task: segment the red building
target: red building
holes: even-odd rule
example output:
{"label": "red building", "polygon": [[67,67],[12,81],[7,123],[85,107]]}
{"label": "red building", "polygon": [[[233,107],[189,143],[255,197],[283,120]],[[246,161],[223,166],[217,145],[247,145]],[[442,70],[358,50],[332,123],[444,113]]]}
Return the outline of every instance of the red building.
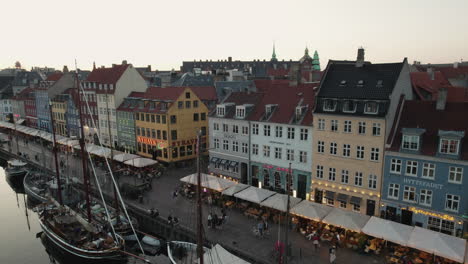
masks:
{"label": "red building", "polygon": [[27,126],[35,128],[37,128],[37,122],[38,118],[37,117],[36,107],[35,90],[34,88],[26,88],[18,94],[18,99],[20,99],[24,101],[25,121]]}

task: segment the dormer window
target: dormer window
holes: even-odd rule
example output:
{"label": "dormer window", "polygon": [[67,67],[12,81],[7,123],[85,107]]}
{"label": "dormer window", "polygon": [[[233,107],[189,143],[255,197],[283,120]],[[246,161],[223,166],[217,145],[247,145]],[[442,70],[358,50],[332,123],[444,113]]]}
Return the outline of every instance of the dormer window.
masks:
{"label": "dormer window", "polygon": [[243,106],[237,106],[236,109],[236,118],[245,118],[245,107]]}
{"label": "dormer window", "polygon": [[337,104],[335,100],[328,99],[324,101],[324,103],[323,110],[326,111],[335,111],[336,109],[336,104]]}
{"label": "dormer window", "polygon": [[269,118],[273,111],[274,111],[274,107],[277,105],[273,104],[267,104],[269,105],[265,105],[265,118]]}
{"label": "dormer window", "polygon": [[419,139],[420,137],[416,135],[403,135],[402,149],[412,150],[417,151],[419,148]]}
{"label": "dormer window", "polygon": [[223,117],[225,114],[225,106],[223,105],[218,105],[217,108],[217,116]]}
{"label": "dormer window", "polygon": [[377,114],[378,112],[378,106],[377,102],[367,102],[365,105],[364,113],[367,114]]}
{"label": "dormer window", "polygon": [[363,87],[364,85],[364,80],[359,80],[357,84],[358,87]]}
{"label": "dormer window", "polygon": [[343,112],[348,113],[352,113],[356,112],[356,104],[355,102],[350,100],[346,100],[345,102],[344,100],[343,107]]}
{"label": "dormer window", "polygon": [[458,151],[460,140],[452,139],[446,139],[442,138],[440,141],[440,143],[439,152],[443,154],[457,155],[458,153]]}

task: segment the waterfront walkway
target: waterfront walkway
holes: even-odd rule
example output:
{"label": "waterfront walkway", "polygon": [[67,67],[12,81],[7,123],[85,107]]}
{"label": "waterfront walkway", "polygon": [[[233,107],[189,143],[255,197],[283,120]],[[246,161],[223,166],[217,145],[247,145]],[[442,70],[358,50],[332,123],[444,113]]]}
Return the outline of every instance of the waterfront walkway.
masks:
{"label": "waterfront walkway", "polygon": [[[250,255],[256,256],[268,263],[276,262],[270,257],[279,233],[283,239],[284,229],[278,232],[279,226],[270,222],[270,234],[263,238],[258,238],[251,231],[257,222],[246,217],[236,209],[228,210],[228,222],[219,229],[210,229],[206,227],[207,214],[211,211],[221,215],[220,208],[212,206],[203,205],[203,223],[205,227],[205,236],[212,242],[233,247]],[[153,180],[151,192],[144,194],[142,205],[135,201],[125,201],[143,209],[157,208],[162,217],[175,216],[180,219],[180,224],[195,230],[196,222],[196,205],[194,201],[180,196],[173,198],[172,193],[180,184],[179,179],[194,172],[195,168],[186,168],[182,169],[170,169],[159,179]],[[288,263],[292,264],[299,263],[314,263],[322,264],[329,263],[328,252],[328,244],[323,243],[318,252],[314,250],[312,242],[307,240],[299,233],[291,231],[289,239],[292,245],[292,258]],[[29,155],[30,161],[53,170],[54,165],[50,149],[45,149],[30,140],[27,145],[21,138],[19,144],[19,151]],[[337,263],[363,264],[370,263],[385,263],[382,257],[361,255],[349,249],[340,248],[337,252]],[[74,156],[61,153],[59,159],[64,161],[67,165],[64,171],[74,177],[81,178],[81,161]],[[16,153],[16,142],[11,142],[12,151]],[[120,181],[133,181],[133,178],[123,177]],[[40,157],[39,162],[33,158],[37,153]],[[107,189],[111,191],[111,185],[107,184]],[[104,171],[98,170],[98,174],[102,175]],[[9,150],[6,144],[4,149]]]}

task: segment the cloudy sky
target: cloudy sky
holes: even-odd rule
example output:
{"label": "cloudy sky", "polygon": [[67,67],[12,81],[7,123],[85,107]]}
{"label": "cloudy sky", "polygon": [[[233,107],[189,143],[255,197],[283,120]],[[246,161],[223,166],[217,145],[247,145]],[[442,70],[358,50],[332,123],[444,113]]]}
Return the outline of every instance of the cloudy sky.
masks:
{"label": "cloudy sky", "polygon": [[357,47],[362,46],[366,49],[366,59],[376,62],[400,61],[407,56],[410,63],[415,60],[434,63],[468,60],[468,0],[331,0],[327,1],[305,0],[239,0],[235,1],[213,0],[181,0],[175,1],[143,0],[83,0],[77,1],[59,0],[24,0],[2,2],[0,50],[0,68],[12,67],[18,59],[26,69],[32,66],[47,66],[60,68],[64,65],[72,66],[76,57],[79,68],[90,69],[94,60],[98,66],[119,63],[124,59],[137,66],[152,65],[153,69],[178,69],[184,60],[226,59],[231,55],[234,60],[269,59],[274,41],[279,60],[300,59],[307,44],[310,50],[318,50],[323,67],[329,59],[355,59]]}

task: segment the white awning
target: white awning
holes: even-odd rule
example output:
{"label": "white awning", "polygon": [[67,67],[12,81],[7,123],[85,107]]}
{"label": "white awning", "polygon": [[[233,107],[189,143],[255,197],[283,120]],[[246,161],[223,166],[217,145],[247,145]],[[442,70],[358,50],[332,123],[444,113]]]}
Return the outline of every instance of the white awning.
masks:
{"label": "white awning", "polygon": [[324,218],[332,211],[333,207],[317,203],[311,201],[303,200],[303,201],[299,203],[291,209],[291,213],[301,217],[316,221],[320,221]]}
{"label": "white awning", "polygon": [[442,257],[458,262],[462,263],[465,259],[466,244],[466,240],[453,236],[447,235],[442,233],[419,227],[414,227],[413,231],[408,242],[408,246],[414,248]]}
{"label": "white awning", "polygon": [[[201,187],[202,187],[218,191],[220,192],[232,186],[237,185],[237,183],[229,180],[210,175],[203,173],[201,173]],[[179,180],[181,181],[195,185],[197,185],[198,181],[197,178],[197,174],[195,173],[182,178]]]}
{"label": "white awning", "polygon": [[365,226],[362,228],[362,232],[368,235],[378,238],[390,241],[401,245],[406,246],[409,240],[414,227],[387,220],[373,216],[372,216]]}
{"label": "white awning", "polygon": [[333,208],[331,212],[321,221],[328,224],[337,226],[357,232],[361,232],[362,228],[363,228],[370,218],[370,216],[361,214],[354,212],[338,208]]}
{"label": "white awning", "polygon": [[113,159],[120,162],[123,162],[137,158],[141,157],[139,156],[134,154],[126,153],[119,153],[121,154],[114,155]]}
{"label": "white awning", "polygon": [[157,163],[157,161],[151,159],[145,158],[140,158],[142,157],[138,158],[137,158],[130,160],[125,161],[124,164],[130,165],[135,167],[139,167],[139,168],[148,166],[153,165]]}
{"label": "white awning", "polygon": [[20,119],[16,121],[16,124],[22,125],[20,124],[24,123],[25,119]]}
{"label": "white awning", "polygon": [[266,199],[271,196],[277,193],[265,189],[261,189],[252,186],[248,188],[233,195],[236,197],[243,200],[248,201],[259,204]]}
{"label": "white awning", "polygon": [[239,192],[251,186],[244,184],[240,183],[235,185],[234,185],[226,189],[221,193],[224,195],[233,196],[234,194]]}
{"label": "white awning", "polygon": [[[288,211],[287,210],[287,204],[288,196],[285,194],[280,194],[278,193],[274,195],[261,202],[260,205],[263,206],[275,209],[284,212]],[[301,199],[291,196],[289,197],[290,201],[290,208],[294,207],[297,204],[301,201]]]}
{"label": "white awning", "polygon": [[[250,263],[234,255],[222,247],[218,244],[216,244],[212,249],[205,251],[204,256],[204,263],[207,264],[250,264]],[[200,263],[200,261],[197,262]]]}

